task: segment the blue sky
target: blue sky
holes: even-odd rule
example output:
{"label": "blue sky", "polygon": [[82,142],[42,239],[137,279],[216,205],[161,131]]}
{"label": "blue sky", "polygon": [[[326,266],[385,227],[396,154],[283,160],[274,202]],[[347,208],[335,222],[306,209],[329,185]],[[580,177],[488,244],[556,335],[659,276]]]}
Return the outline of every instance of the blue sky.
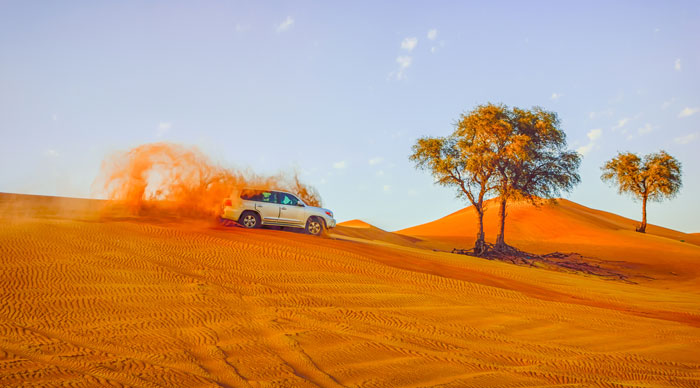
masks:
{"label": "blue sky", "polygon": [[105,154],[150,142],[169,141],[197,146],[221,164],[267,173],[297,168],[306,182],[316,186],[339,220],[360,218],[391,231],[431,220],[466,206],[449,189],[433,186],[430,174],[416,170],[407,158],[417,137],[448,135],[460,114],[488,101],[521,107],[539,106],[559,113],[571,147],[585,154],[581,169],[582,183],[567,197],[579,203],[639,220],[642,206],[600,182],[600,166],[619,151],[646,153],[664,149],[684,163],[684,187],[676,199],[649,206],[649,222],[689,232],[700,232],[700,39],[700,2],[460,2],[178,2],[36,2],[0,0],[0,191],[87,197]]}

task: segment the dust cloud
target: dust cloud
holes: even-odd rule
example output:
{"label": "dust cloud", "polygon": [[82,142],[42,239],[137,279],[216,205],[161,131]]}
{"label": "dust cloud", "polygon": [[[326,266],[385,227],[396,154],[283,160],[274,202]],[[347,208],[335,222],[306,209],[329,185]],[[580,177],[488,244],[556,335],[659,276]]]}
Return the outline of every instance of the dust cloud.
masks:
{"label": "dust cloud", "polygon": [[296,172],[286,174],[282,173],[272,176],[261,176],[249,171],[229,168],[217,164],[195,147],[165,142],[142,144],[125,152],[118,152],[108,157],[103,161],[99,175],[93,185],[93,194],[106,196],[110,203],[122,206],[132,214],[139,214],[153,208],[165,209],[179,216],[196,217],[207,217],[219,215],[223,199],[230,198],[234,203],[239,200],[239,193],[246,189],[276,189],[288,191],[298,194],[305,203],[312,206],[321,206],[321,197],[316,189],[301,182]]}

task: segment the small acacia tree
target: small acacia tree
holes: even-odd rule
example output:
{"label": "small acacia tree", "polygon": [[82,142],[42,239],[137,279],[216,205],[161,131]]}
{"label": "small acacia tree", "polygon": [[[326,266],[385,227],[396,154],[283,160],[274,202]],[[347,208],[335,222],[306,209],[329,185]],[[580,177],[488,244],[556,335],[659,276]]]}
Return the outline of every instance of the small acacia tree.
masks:
{"label": "small acacia tree", "polygon": [[681,163],[676,159],[663,151],[646,155],[641,158],[633,153],[620,153],[615,157],[604,164],[602,168],[601,180],[617,185],[619,194],[629,194],[642,201],[642,224],[635,230],[645,234],[647,223],[647,213],[646,209],[648,201],[660,201],[664,199],[675,197],[682,185],[681,174]]}
{"label": "small acacia tree", "polygon": [[463,114],[458,122],[452,135],[447,137],[426,137],[418,139],[409,158],[414,162],[419,169],[429,170],[439,185],[458,188],[457,196],[468,199],[478,214],[478,233],[473,251],[479,256],[487,251],[483,226],[484,208],[484,201],[495,188],[496,160],[498,156],[498,134],[508,130],[507,112],[505,107],[489,104],[478,107],[468,114]]}
{"label": "small acacia tree", "polygon": [[538,107],[528,110],[513,108],[509,113],[510,131],[502,138],[497,159],[498,183],[496,190],[500,200],[499,216],[500,220],[500,231],[497,237],[495,249],[506,252],[509,248],[505,241],[505,225],[507,201],[513,199],[523,199],[535,204],[542,198],[552,198],[564,191],[570,191],[581,180],[577,172],[582,158],[577,152],[566,149],[566,135],[560,128],[560,123],[556,113],[546,111]]}

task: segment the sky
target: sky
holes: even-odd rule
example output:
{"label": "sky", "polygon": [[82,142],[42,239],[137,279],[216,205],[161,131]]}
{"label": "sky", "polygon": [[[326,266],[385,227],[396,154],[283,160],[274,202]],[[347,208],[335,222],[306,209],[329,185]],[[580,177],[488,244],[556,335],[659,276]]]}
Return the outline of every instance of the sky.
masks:
{"label": "sky", "polygon": [[648,205],[649,222],[687,232],[700,231],[700,1],[568,2],[452,2],[359,2],[99,1],[29,2],[0,0],[0,192],[89,197],[104,156],[150,142],[166,141],[195,146],[222,165],[268,174],[297,169],[304,181],[316,187],[339,221],[358,218],[391,231],[434,220],[466,206],[453,189],[435,186],[429,173],[417,170],[407,157],[419,136],[449,136],[461,114],[489,101],[524,108],[539,106],[558,114],[570,148],[582,152],[581,184],[564,197],[583,205],[640,220],[641,204],[599,180],[601,165],[622,150],[642,154],[666,150],[683,164],[683,187],[675,199]]}

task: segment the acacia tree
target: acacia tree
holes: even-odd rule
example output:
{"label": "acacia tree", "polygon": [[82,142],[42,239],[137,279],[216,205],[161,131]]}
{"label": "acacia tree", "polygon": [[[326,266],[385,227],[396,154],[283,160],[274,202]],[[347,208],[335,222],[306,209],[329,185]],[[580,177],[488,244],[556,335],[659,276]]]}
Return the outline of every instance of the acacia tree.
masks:
{"label": "acacia tree", "polygon": [[426,137],[418,139],[413,148],[413,154],[409,157],[419,169],[429,170],[439,185],[458,188],[457,197],[468,199],[478,214],[478,233],[473,251],[478,255],[484,254],[487,250],[483,225],[484,210],[484,201],[495,188],[496,160],[498,156],[498,134],[508,130],[507,113],[505,107],[489,104],[478,107],[471,112],[461,116],[452,135],[447,137]]}
{"label": "acacia tree", "polygon": [[497,162],[497,176],[498,184],[496,189],[500,200],[499,214],[500,222],[500,230],[496,241],[495,250],[506,251],[510,248],[505,242],[505,225],[507,201],[513,199],[523,199],[535,204],[542,198],[552,198],[559,195],[564,191],[569,191],[581,181],[578,173],[581,157],[577,152],[566,149],[566,135],[560,128],[560,121],[555,113],[536,107],[530,110],[515,108],[509,111],[509,132],[502,135]]}
{"label": "acacia tree", "polygon": [[482,254],[486,251],[483,223],[485,199],[496,193],[499,197],[500,232],[494,249],[506,252],[509,248],[505,242],[505,225],[507,201],[514,199],[523,199],[534,203],[541,198],[550,198],[562,192],[571,190],[581,180],[577,172],[582,157],[577,153],[566,149],[566,136],[559,126],[559,121],[555,113],[536,108],[525,110],[517,108],[509,109],[503,105],[488,104],[479,106],[467,114],[462,115],[452,135],[444,138],[421,138],[415,144],[410,159],[415,162],[418,168],[429,170],[436,179],[436,184],[458,187],[458,196],[467,198],[474,207],[478,215],[479,230],[474,249],[475,253]]}
{"label": "acacia tree", "polygon": [[620,153],[615,157],[604,164],[602,168],[601,180],[617,185],[619,194],[629,194],[642,201],[642,224],[635,230],[645,234],[647,223],[647,214],[646,209],[648,201],[660,201],[666,198],[671,198],[675,196],[682,186],[681,175],[681,163],[663,150],[657,153],[648,154],[641,158],[633,153]]}

